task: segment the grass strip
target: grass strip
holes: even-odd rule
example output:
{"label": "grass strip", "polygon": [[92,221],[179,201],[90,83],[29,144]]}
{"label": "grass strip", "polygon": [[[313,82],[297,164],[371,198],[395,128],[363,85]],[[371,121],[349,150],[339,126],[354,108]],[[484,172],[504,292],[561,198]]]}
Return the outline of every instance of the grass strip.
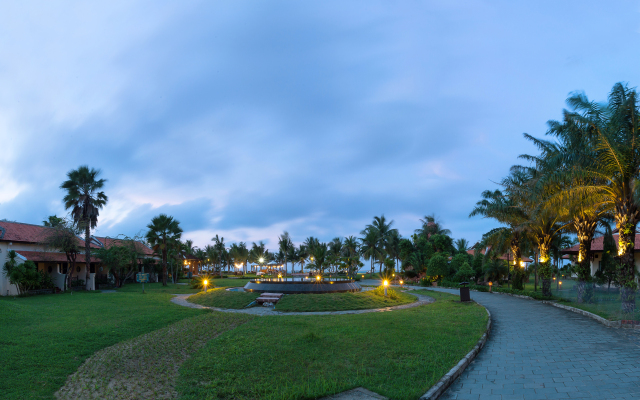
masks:
{"label": "grass strip", "polygon": [[209,313],[182,320],[171,325],[101,350],[86,360],[78,370],[68,378],[66,384],[56,394],[57,399],[76,399],[80,398],[101,399],[172,399],[177,397],[175,386],[179,368],[182,363],[214,337],[254,318],[248,315],[221,313]]}
{"label": "grass strip", "polygon": [[177,389],[184,399],[311,399],[330,395],[361,386],[393,399],[415,399],[423,394],[470,351],[484,332],[488,318],[484,308],[474,303],[460,303],[457,296],[429,291],[418,291],[437,299],[433,304],[393,312],[350,315],[313,316],[277,316],[256,318],[230,332],[224,333],[211,341],[182,365]]}
{"label": "grass strip", "polygon": [[187,298],[188,301],[197,304],[210,307],[215,307],[233,309],[241,309],[245,307],[257,298],[260,294],[253,292],[240,292],[228,291],[223,288],[216,288],[212,289],[208,289],[206,293],[202,291]]}
{"label": "grass strip", "polygon": [[202,314],[207,311],[186,308],[173,304],[169,301],[172,296],[160,293],[120,293],[79,292],[72,294],[44,295],[20,298],[0,297],[0,352],[3,361],[0,365],[0,396],[4,399],[52,399],[54,394],[65,382],[66,378],[77,370],[84,360],[99,350],[125,340],[159,329],[182,319]]}
{"label": "grass strip", "polygon": [[333,311],[368,309],[382,308],[396,306],[411,303],[417,301],[417,297],[388,288],[389,293],[393,292],[396,294],[395,298],[385,297],[376,294],[372,291],[349,293],[304,294],[285,295],[277,304],[275,309],[279,311],[292,312]]}

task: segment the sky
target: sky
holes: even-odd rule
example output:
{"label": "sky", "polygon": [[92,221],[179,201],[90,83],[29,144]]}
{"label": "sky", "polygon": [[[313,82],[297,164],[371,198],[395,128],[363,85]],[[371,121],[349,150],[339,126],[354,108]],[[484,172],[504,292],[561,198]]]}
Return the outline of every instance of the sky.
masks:
{"label": "sky", "polygon": [[228,243],[264,241],[275,250],[278,235],[287,230],[298,245],[311,235],[325,242],[337,236],[357,235],[376,216],[384,214],[405,237],[410,236],[426,215],[435,214],[454,237],[477,242],[483,233],[499,225],[495,221],[468,216],[484,189],[494,189],[521,154],[536,152],[521,134],[544,136],[547,120],[559,119],[569,93],[583,90],[591,99],[604,100],[616,81],[640,86],[640,3],[636,1],[321,1],[142,1],[48,2],[0,1],[0,219],[39,224],[50,215],[66,216],[60,186],[69,171],[83,164],[101,169],[109,202],[101,212],[96,235],[142,234],[152,217],[164,212],[180,220],[185,238],[204,248],[217,233]]}

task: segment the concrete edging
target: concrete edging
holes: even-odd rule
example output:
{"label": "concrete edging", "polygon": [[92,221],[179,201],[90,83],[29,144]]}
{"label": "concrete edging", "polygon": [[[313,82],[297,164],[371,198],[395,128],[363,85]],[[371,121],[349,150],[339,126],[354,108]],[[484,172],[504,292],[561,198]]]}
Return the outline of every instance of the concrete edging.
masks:
{"label": "concrete edging", "polygon": [[491,330],[492,323],[491,314],[487,308],[483,306],[488,314],[488,318],[487,327],[485,332],[471,351],[455,366],[434,385],[429,389],[430,390],[418,399],[420,400],[435,400],[439,398],[460,375],[475,358],[480,351],[485,345]]}

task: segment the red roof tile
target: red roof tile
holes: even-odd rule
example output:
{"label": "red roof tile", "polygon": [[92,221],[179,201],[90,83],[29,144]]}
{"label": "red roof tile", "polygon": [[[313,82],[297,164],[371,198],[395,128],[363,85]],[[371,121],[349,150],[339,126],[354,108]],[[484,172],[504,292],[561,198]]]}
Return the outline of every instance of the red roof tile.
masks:
{"label": "red roof tile", "polygon": [[[0,241],[32,243],[42,243],[53,230],[54,228],[37,225],[16,222],[0,221]],[[80,247],[84,247],[84,241],[78,236],[78,244]],[[95,248],[100,247],[92,243],[90,247]]]}
{"label": "red roof tile", "polygon": [[[591,251],[603,251],[604,236],[593,238],[591,246]],[[567,254],[578,254],[579,250],[579,245],[576,245],[569,248],[562,250],[562,253]],[[635,243],[634,250],[639,252],[640,248],[640,234],[636,234],[635,239]],[[618,246],[618,240],[619,234],[613,234],[613,237],[617,248]]]}
{"label": "red roof tile", "polygon": [[[92,237],[102,243],[106,248],[108,248],[114,245],[122,245],[122,239],[103,237]],[[139,241],[136,241],[136,250],[140,253],[144,255],[149,257],[154,255],[153,250],[143,243]]]}
{"label": "red roof tile", "polygon": [[[66,262],[68,261],[65,253],[54,252],[36,251],[23,251],[21,250],[16,252],[27,259],[28,261],[41,262]],[[77,254],[76,258],[76,262],[85,263],[85,254]],[[100,262],[97,258],[91,256],[91,262]]]}

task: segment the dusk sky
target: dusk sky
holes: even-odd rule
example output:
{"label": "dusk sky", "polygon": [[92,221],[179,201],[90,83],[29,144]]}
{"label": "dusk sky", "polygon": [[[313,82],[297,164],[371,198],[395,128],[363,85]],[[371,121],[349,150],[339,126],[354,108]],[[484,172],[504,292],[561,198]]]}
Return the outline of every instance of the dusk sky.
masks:
{"label": "dusk sky", "polygon": [[435,213],[456,239],[463,237],[473,243],[498,223],[468,216],[484,189],[494,189],[520,154],[536,151],[522,136],[523,132],[543,137],[548,119],[559,119],[568,94],[579,89],[595,100],[604,100],[616,81],[640,86],[640,3],[636,1],[270,1],[124,1],[100,2],[5,1],[0,4],[0,219],[39,224],[49,215],[65,215],[60,186],[69,170],[85,164],[102,170],[109,202],[100,215],[98,235],[138,234],[154,216],[165,212],[180,220],[185,236],[203,248],[216,233],[229,242],[263,240],[274,250],[277,236],[287,229],[296,244],[312,235],[326,242],[336,236],[356,235],[378,214],[394,220],[402,236],[409,236],[425,215]]}

